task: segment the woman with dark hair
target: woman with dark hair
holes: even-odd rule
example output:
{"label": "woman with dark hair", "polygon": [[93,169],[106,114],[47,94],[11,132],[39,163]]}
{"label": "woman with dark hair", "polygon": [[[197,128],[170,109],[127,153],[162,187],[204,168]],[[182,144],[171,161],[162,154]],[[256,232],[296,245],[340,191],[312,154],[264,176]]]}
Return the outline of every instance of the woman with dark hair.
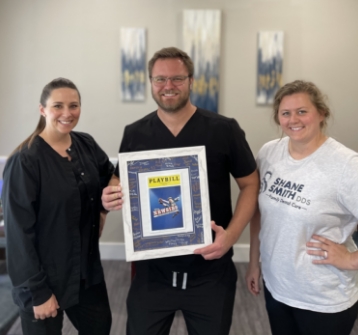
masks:
{"label": "woman with dark hair", "polygon": [[351,271],[358,268],[358,252],[352,238],[358,219],[358,154],[325,134],[324,130],[330,111],[321,92],[313,83],[304,81],[295,81],[282,87],[275,96],[273,118],[287,136],[267,143],[260,150],[257,159],[258,166],[262,180],[259,198],[259,208],[251,222],[250,262],[246,277],[248,289],[254,295],[259,294],[260,256],[264,283],[266,306],[273,335],[350,335],[358,312],[358,271]]}
{"label": "woman with dark hair", "polygon": [[64,311],[81,335],[108,335],[111,327],[111,313],[100,259],[98,242],[104,223],[106,212],[101,205],[101,192],[111,178],[114,169],[107,156],[90,135],[73,131],[79,119],[81,110],[81,97],[77,88],[69,79],[57,78],[44,87],[40,101],[40,120],[36,129],[26,140],[17,147],[7,161],[3,175],[4,182],[2,196],[6,234],[8,270],[13,286],[13,295],[15,303],[19,306],[22,325],[24,335],[61,335]]}

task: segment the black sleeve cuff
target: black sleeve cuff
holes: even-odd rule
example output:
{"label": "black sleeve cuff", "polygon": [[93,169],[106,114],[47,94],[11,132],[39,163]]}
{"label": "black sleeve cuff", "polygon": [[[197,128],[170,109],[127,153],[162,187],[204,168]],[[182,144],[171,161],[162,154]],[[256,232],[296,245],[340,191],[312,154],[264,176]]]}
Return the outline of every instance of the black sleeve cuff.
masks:
{"label": "black sleeve cuff", "polygon": [[46,286],[47,287],[40,288],[36,290],[32,291],[31,290],[33,306],[37,306],[41,305],[47,301],[48,300],[49,300],[52,295],[52,291]]}

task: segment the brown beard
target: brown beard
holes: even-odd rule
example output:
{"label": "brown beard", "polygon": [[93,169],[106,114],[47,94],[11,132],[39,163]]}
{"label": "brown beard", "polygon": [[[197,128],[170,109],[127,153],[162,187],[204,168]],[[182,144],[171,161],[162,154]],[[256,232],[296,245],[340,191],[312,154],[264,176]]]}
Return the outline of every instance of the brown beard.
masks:
{"label": "brown beard", "polygon": [[[160,108],[161,109],[165,112],[170,113],[175,113],[181,110],[188,102],[190,98],[190,90],[188,95],[181,98],[177,103],[173,105],[169,105],[169,106],[165,104],[159,99],[157,99],[154,95],[152,90],[152,96],[155,101]],[[176,91],[172,90],[168,90],[164,92],[167,93],[172,93]]]}

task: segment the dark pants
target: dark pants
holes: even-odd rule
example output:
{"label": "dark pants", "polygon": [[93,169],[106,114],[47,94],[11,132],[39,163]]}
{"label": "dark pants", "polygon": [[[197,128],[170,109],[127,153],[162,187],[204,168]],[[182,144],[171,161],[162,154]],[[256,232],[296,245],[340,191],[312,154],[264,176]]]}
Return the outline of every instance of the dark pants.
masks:
{"label": "dark pants", "polygon": [[23,333],[25,335],[62,335],[63,315],[64,311],[77,330],[79,335],[109,335],[112,321],[106,286],[104,282],[85,289],[81,286],[79,297],[79,303],[76,305],[64,310],[59,309],[56,318],[48,318],[44,320],[38,320],[34,318],[33,312],[26,312],[20,309],[20,314]]}
{"label": "dark pants", "polygon": [[333,313],[324,313],[301,309],[292,307],[277,301],[272,296],[265,285],[264,290],[267,310],[271,328],[272,335],[350,335],[352,329],[358,313],[358,302],[348,309],[341,312]]}
{"label": "dark pants", "polygon": [[237,277],[236,268],[231,260],[213,272],[202,276],[187,274],[187,285],[185,285],[184,273],[178,273],[175,281],[177,287],[173,287],[173,272],[165,269],[155,269],[149,266],[143,266],[142,261],[136,264],[136,275],[132,283],[127,300],[128,319],[127,324],[127,335],[169,335],[175,312],[180,309],[183,314],[189,335],[228,335],[231,324]]}

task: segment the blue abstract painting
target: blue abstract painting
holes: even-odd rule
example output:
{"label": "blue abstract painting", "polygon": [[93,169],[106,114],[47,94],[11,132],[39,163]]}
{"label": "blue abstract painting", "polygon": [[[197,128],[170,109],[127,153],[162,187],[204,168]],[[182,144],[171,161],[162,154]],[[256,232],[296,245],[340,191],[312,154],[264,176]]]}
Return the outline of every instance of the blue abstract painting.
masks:
{"label": "blue abstract painting", "polygon": [[258,35],[258,59],[257,82],[257,89],[256,100],[257,104],[272,104],[275,95],[277,91],[282,85],[283,51],[283,32],[279,31],[268,32],[260,32]]}
{"label": "blue abstract painting", "polygon": [[191,93],[191,102],[196,106],[218,113],[219,93],[219,71],[220,49],[221,13],[220,10],[184,10],[183,38],[183,43],[184,49],[190,56],[194,63],[194,81]]}
{"label": "blue abstract painting", "polygon": [[121,68],[121,96],[123,101],[145,101],[145,86],[146,78],[145,74],[146,68],[146,47],[145,28],[121,28],[120,32]]}

